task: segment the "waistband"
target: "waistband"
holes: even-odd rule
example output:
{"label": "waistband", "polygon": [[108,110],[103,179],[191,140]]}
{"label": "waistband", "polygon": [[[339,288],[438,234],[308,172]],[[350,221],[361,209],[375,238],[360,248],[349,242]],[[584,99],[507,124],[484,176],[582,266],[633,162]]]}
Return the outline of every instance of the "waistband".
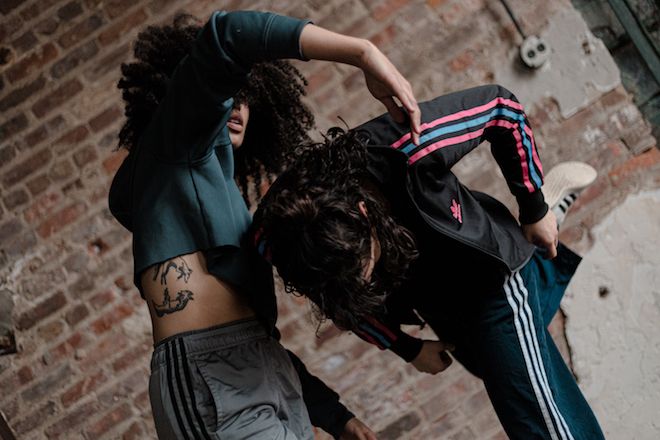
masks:
{"label": "waistband", "polygon": [[[155,344],[152,360],[152,367],[166,363],[168,358],[174,354],[178,358],[182,355],[193,355],[227,348],[267,337],[268,333],[262,323],[255,317],[244,319],[204,329],[179,333],[168,337]],[[175,346],[179,348],[171,349]]]}

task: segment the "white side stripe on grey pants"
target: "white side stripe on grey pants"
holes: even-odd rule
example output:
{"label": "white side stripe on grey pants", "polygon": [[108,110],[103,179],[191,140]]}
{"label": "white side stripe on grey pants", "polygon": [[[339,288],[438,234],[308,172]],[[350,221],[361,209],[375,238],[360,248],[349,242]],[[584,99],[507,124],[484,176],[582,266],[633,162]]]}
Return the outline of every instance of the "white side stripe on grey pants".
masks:
{"label": "white side stripe on grey pants", "polygon": [[523,353],[526,367],[533,390],[552,440],[573,440],[573,437],[566,423],[557,406],[550,388],[542,358],[535,329],[533,313],[528,303],[528,292],[519,273],[517,272],[506,278],[504,288],[508,302],[514,314],[514,322],[518,339]]}

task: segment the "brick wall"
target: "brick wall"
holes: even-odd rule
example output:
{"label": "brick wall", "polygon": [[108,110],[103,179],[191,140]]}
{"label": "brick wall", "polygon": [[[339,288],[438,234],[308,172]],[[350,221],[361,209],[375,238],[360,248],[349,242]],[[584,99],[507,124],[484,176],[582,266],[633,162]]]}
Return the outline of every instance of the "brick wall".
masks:
{"label": "brick wall", "polygon": [[[130,58],[131,42],[144,25],[168,21],[176,11],[184,11],[206,18],[213,9],[262,9],[310,19],[332,30],[370,39],[379,46],[411,81],[420,101],[466,87],[493,82],[498,64],[514,62],[521,39],[499,0],[322,0],[273,1],[62,0],[3,0],[0,4],[0,298],[0,304],[10,304],[18,353],[0,356],[0,411],[18,439],[139,439],[155,437],[147,393],[151,339],[147,308],[132,285],[131,236],[109,215],[106,199],[111,178],[126,155],[114,150],[124,113],[117,85],[119,63]],[[379,433],[379,439],[505,439],[480,381],[457,365],[437,376],[422,375],[390,353],[382,352],[326,324],[317,332],[306,303],[281,294],[280,322],[285,344],[304,358],[310,369],[341,393],[346,404]],[[599,181],[583,195],[568,219],[561,238],[583,251],[591,245],[589,231],[629,193],[659,185],[660,155],[645,123],[621,87],[606,92],[591,90],[588,106],[565,120],[553,99],[542,100],[528,109],[546,167],[565,159],[587,160],[599,170]],[[340,115],[350,127],[382,112],[382,106],[367,96],[359,73],[353,68],[312,62],[298,64],[310,80],[308,101],[316,113],[320,130],[339,124]],[[550,18],[571,7],[568,0],[509,0],[527,34],[541,33]],[[457,170],[470,184],[506,198],[506,191],[485,151],[480,148]],[[559,343],[563,341],[560,314],[552,326]]]}

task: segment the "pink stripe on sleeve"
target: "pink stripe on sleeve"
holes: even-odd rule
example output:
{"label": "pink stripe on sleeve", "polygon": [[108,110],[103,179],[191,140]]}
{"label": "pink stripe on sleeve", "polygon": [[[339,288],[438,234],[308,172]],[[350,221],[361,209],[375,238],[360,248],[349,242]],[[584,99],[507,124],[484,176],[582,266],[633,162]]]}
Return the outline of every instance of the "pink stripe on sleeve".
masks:
{"label": "pink stripe on sleeve", "polygon": [[[421,124],[420,129],[423,132],[438,125],[482,113],[494,108],[498,105],[502,104],[516,110],[522,111],[522,107],[520,103],[509,99],[498,97],[485,104],[442,117],[433,121],[427,123]],[[410,133],[407,133],[390,146],[393,148],[397,148],[409,140],[411,137]]]}
{"label": "pink stripe on sleeve", "polygon": [[380,323],[371,317],[366,317],[367,321],[371,323],[371,324],[382,332],[389,337],[392,341],[396,341],[397,340],[397,336],[395,335],[388,329]]}
{"label": "pink stripe on sleeve", "polygon": [[487,123],[481,128],[475,131],[451,138],[444,139],[428,146],[414,154],[410,157],[409,164],[411,165],[418,160],[439,149],[447,146],[459,144],[480,137],[487,128],[495,126],[514,129],[512,131],[516,143],[518,154],[521,159],[521,165],[523,177],[523,182],[530,192],[535,190],[530,178],[529,170],[526,159],[526,154],[519,129],[519,124],[515,124],[505,120],[492,120]]}
{"label": "pink stripe on sleeve", "polygon": [[357,334],[358,333],[372,344],[377,346],[378,348],[382,350],[386,350],[387,349],[380,344],[374,339],[369,335],[362,331],[356,329],[354,330]]}

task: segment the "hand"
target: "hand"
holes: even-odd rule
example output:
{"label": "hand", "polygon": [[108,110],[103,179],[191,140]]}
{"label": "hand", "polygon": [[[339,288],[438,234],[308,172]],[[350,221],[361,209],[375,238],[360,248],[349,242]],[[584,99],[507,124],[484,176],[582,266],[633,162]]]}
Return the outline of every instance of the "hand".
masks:
{"label": "hand", "polygon": [[548,260],[556,257],[557,255],[558,237],[559,233],[555,214],[549,209],[548,213],[540,220],[532,224],[523,224],[522,227],[523,232],[528,242],[546,250],[543,256],[543,259]]}
{"label": "hand", "polygon": [[436,374],[443,371],[451,365],[452,360],[446,351],[452,351],[456,348],[452,344],[439,341],[425,340],[422,347],[421,351],[411,363],[418,371],[432,374]]}
{"label": "hand", "polygon": [[377,440],[373,432],[357,418],[351,418],[346,424],[342,433],[339,438],[341,440]]}
{"label": "hand", "polygon": [[397,97],[410,116],[410,126],[413,143],[419,145],[421,113],[409,83],[398,71],[385,55],[380,52],[375,46],[371,45],[364,53],[360,66],[364,73],[368,89],[373,96],[384,104],[390,114],[396,122],[401,123],[405,120],[405,111],[397,105],[392,97]]}

